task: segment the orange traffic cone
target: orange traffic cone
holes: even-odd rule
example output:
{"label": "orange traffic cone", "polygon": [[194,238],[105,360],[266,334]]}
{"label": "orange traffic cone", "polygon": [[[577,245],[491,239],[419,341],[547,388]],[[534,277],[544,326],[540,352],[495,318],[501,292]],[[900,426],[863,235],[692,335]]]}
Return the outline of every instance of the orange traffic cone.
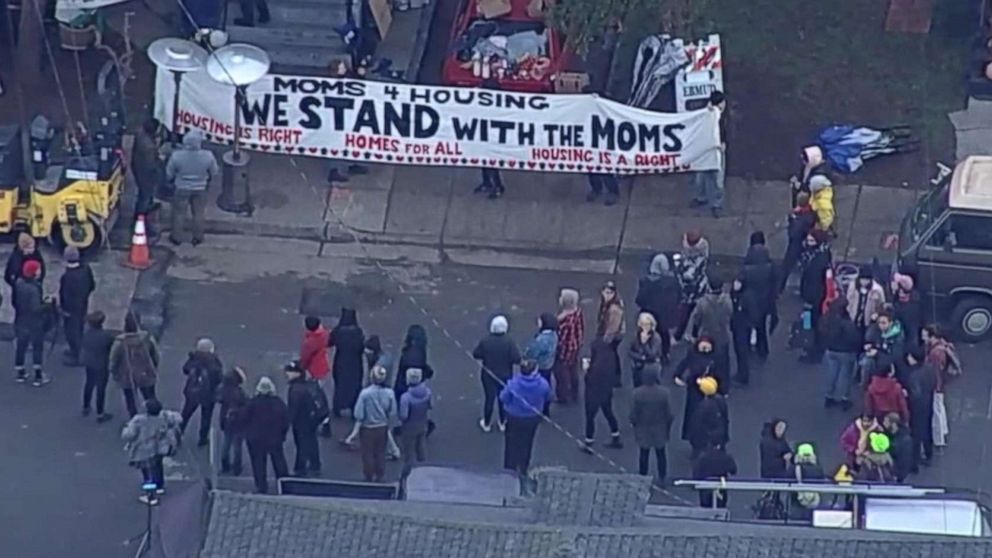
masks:
{"label": "orange traffic cone", "polygon": [[141,270],[149,268],[152,264],[146,231],[144,216],[140,215],[136,219],[134,232],[128,258],[124,263],[125,266]]}

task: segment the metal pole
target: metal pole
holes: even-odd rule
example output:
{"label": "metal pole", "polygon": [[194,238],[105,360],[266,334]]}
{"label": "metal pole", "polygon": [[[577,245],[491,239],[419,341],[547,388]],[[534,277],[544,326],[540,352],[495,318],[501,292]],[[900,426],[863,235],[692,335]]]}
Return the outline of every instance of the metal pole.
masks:
{"label": "metal pole", "polygon": [[175,137],[179,135],[180,118],[179,115],[180,89],[182,78],[182,72],[172,70],[175,88],[174,92],[172,108],[173,115],[172,132]]}
{"label": "metal pole", "polygon": [[233,151],[235,160],[240,160],[240,137],[241,117],[240,104],[241,96],[243,92],[241,87],[236,86],[235,95],[235,105],[234,107],[235,111],[234,120],[234,136]]}

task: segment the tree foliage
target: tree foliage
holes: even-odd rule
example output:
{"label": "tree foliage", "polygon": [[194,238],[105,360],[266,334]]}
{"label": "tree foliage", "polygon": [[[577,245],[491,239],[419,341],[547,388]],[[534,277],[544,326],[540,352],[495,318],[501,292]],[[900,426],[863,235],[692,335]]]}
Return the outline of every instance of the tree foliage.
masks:
{"label": "tree foliage", "polygon": [[565,36],[567,48],[584,55],[591,46],[601,41],[610,28],[620,31],[631,21],[644,17],[660,19],[663,6],[670,0],[557,0],[551,7],[549,14],[552,26]]}

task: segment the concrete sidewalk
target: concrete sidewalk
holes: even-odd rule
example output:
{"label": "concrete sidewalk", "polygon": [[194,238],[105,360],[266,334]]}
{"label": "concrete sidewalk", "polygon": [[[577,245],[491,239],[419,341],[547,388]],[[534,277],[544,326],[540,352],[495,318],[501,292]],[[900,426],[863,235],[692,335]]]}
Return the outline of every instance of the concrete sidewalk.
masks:
{"label": "concrete sidewalk", "polygon": [[[343,242],[351,241],[353,233],[377,244],[416,245],[440,250],[443,259],[464,251],[533,252],[556,257],[614,258],[621,254],[634,254],[678,247],[684,231],[698,227],[709,239],[715,255],[742,255],[750,232],[764,230],[774,255],[784,251],[786,218],[790,196],[787,183],[750,181],[728,177],[724,217],[715,220],[706,210],[689,209],[688,176],[642,176],[623,181],[621,202],[611,208],[585,201],[587,186],[583,175],[503,171],[508,193],[499,201],[471,194],[480,178],[478,170],[435,167],[371,165],[367,175],[354,177],[330,192],[325,181],[326,161],[255,153],[251,172],[252,196],[257,212],[250,218],[222,212],[212,203],[208,209],[208,228],[215,233],[245,234]],[[838,237],[834,253],[843,259],[862,260],[890,255],[883,245],[887,236],[897,233],[901,218],[916,197],[914,190],[843,184],[835,189]],[[325,215],[325,202],[332,209]]]}

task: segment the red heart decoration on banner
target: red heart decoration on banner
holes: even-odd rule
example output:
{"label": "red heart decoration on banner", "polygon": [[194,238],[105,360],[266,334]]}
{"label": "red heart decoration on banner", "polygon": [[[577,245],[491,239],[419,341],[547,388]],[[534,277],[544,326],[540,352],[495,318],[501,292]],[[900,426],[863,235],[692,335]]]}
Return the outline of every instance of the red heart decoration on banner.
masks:
{"label": "red heart decoration on banner", "polygon": [[489,160],[489,165],[490,167],[494,167],[497,165],[497,161],[492,159]]}
{"label": "red heart decoration on banner", "polygon": [[511,168],[512,168],[516,167],[517,163],[516,161],[512,160],[511,161],[507,161],[506,164]]}
{"label": "red heart decoration on banner", "polygon": [[576,165],[574,164],[567,164],[566,167],[567,169],[572,170],[576,168]]}
{"label": "red heart decoration on banner", "polygon": [[330,149],[329,151],[330,155],[335,157],[338,155],[339,151],[340,150],[334,149]]}
{"label": "red heart decoration on banner", "polygon": [[532,161],[527,161],[527,166],[532,169],[536,167],[536,162]]}
{"label": "red heart decoration on banner", "polygon": [[383,159],[383,155],[380,153],[374,153],[373,155],[377,160],[381,160]]}
{"label": "red heart decoration on banner", "polygon": [[352,157],[357,158],[361,156],[361,153],[358,151],[352,151],[351,153]]}
{"label": "red heart decoration on banner", "polygon": [[405,156],[401,155],[396,155],[395,158],[397,162],[402,162],[405,160]]}
{"label": "red heart decoration on banner", "polygon": [[316,147],[309,147],[308,150],[311,153],[316,153],[318,152],[318,148]]}
{"label": "red heart decoration on banner", "polygon": [[267,151],[271,148],[270,147],[269,145],[264,145],[264,144],[260,146],[260,147],[262,151]]}
{"label": "red heart decoration on banner", "polygon": [[690,164],[684,164],[682,165],[681,166],[682,170],[688,170],[692,167],[691,166]]}
{"label": "red heart decoration on banner", "polygon": [[413,159],[418,163],[419,163],[423,161],[424,159],[425,158],[421,156],[417,156]]}
{"label": "red heart decoration on banner", "polygon": [[472,165],[476,165],[479,163],[479,159],[477,158],[473,158],[469,160]]}
{"label": "red heart decoration on banner", "polygon": [[442,159],[441,157],[434,157],[432,162],[439,163],[443,160]]}

